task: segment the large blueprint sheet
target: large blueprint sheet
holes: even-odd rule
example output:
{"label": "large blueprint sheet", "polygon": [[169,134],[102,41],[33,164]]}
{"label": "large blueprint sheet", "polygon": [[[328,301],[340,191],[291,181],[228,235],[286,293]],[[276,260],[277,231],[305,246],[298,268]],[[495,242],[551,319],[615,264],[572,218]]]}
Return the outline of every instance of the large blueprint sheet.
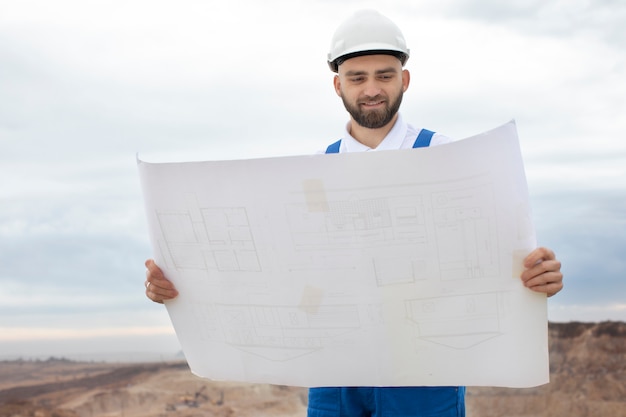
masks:
{"label": "large blueprint sheet", "polygon": [[548,383],[547,309],[545,296],[531,292],[521,284],[522,259],[536,246],[525,177],[514,121],[489,132],[446,145],[424,149],[227,161],[154,164],[138,161],[155,259],[181,293],[166,306],[192,372],[206,378],[305,386],[481,385],[523,387]]}

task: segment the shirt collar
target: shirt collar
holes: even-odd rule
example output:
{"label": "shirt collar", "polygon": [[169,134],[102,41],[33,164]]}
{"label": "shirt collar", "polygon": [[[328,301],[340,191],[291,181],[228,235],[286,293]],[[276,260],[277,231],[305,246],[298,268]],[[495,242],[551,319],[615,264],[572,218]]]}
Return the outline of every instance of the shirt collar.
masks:
{"label": "shirt collar", "polygon": [[342,147],[345,147],[345,151],[350,152],[359,152],[377,150],[391,150],[400,149],[400,148],[407,133],[408,126],[404,121],[400,113],[398,113],[398,117],[393,127],[377,148],[373,149],[359,142],[349,134],[350,123],[347,123],[346,125],[342,142]]}

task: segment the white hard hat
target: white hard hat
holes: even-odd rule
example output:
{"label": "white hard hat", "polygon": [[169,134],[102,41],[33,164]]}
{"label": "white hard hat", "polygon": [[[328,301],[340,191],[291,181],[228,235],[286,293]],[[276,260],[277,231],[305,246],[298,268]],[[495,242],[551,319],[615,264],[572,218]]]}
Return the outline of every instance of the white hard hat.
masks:
{"label": "white hard hat", "polygon": [[408,59],[409,53],[403,34],[395,23],[375,10],[360,10],[341,24],[336,31],[332,39],[328,60],[329,67],[333,72],[337,72],[339,66],[344,60],[361,55],[388,54],[396,56],[404,65]]}

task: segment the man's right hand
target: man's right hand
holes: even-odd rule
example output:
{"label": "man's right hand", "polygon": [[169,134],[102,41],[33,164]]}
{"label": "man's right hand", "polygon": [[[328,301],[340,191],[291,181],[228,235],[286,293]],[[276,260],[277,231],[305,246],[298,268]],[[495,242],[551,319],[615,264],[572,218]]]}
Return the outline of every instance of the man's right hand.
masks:
{"label": "man's right hand", "polygon": [[173,299],[178,295],[178,291],[174,287],[173,283],[166,278],[161,270],[152,259],[148,259],[145,263],[146,269],[147,267],[145,284],[146,290],[146,296],[153,301],[161,304],[166,300]]}

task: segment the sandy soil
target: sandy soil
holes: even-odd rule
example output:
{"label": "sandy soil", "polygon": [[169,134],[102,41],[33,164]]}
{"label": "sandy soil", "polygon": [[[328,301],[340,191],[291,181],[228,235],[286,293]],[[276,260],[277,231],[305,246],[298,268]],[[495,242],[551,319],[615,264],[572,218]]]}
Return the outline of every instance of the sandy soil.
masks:
{"label": "sandy soil", "polygon": [[171,417],[204,415],[219,416],[277,416],[306,416],[306,389],[269,385],[210,381],[193,376],[184,362],[122,365],[95,363],[76,363],[64,361],[51,360],[42,362],[17,361],[0,363],[0,417],[32,416],[37,417],[65,417],[122,416],[126,417],[167,416]]}
{"label": "sandy soil", "polygon": [[[150,416],[177,417],[205,416],[306,417],[307,389],[301,388],[232,382],[218,382],[202,379],[193,375],[185,362],[133,364],[83,363],[61,360],[0,362],[0,417],[146,417]],[[626,417],[626,323],[606,322],[598,324],[584,323],[551,324],[550,333],[551,384],[530,389],[480,388],[469,387],[467,397],[467,417],[474,417]]]}

